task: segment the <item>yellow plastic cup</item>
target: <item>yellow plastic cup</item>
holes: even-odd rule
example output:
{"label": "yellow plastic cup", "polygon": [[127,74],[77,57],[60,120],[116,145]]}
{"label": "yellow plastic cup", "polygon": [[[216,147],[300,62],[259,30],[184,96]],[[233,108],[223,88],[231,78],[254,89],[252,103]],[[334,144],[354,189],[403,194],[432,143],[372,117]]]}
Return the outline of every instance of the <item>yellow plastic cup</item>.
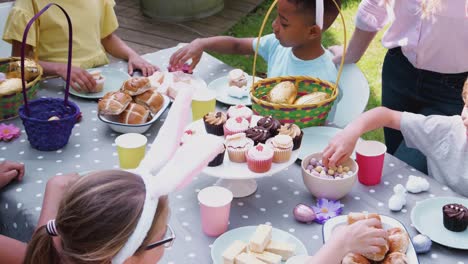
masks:
{"label": "yellow plastic cup", "polygon": [[139,134],[135,133],[126,133],[128,134],[123,134],[114,139],[117,146],[118,157],[119,155],[120,168],[125,169],[132,169],[137,168],[143,158],[144,158],[146,149],[147,139],[144,135]]}
{"label": "yellow plastic cup", "polygon": [[192,120],[195,121],[199,119],[203,118],[203,116],[210,112],[214,112],[215,111],[216,101],[216,96],[215,92],[212,91],[207,89],[197,89],[192,99]]}

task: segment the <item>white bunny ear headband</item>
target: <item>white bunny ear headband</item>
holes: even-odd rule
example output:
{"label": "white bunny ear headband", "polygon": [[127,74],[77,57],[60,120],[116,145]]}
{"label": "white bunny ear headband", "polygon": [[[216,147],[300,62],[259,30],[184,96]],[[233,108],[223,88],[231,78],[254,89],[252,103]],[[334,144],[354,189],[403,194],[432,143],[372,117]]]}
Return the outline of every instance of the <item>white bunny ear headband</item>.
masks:
{"label": "white bunny ear headband", "polygon": [[323,29],[324,13],[324,0],[316,0],[316,15],[315,13],[316,20],[316,24],[321,28],[319,29]]}
{"label": "white bunny ear headband", "polygon": [[145,239],[153,221],[157,207],[159,197],[169,194],[177,188],[191,181],[192,177],[200,173],[207,164],[218,154],[224,149],[223,140],[216,136],[207,134],[199,136],[196,140],[192,140],[179,147],[181,137],[188,121],[188,114],[194,89],[182,89],[178,94],[163,125],[160,129],[149,151],[141,162],[139,167],[131,172],[141,176],[145,184],[146,190],[145,200],[141,215],[135,229],[124,246],[112,260],[112,264],[122,264],[125,260],[134,255]]}

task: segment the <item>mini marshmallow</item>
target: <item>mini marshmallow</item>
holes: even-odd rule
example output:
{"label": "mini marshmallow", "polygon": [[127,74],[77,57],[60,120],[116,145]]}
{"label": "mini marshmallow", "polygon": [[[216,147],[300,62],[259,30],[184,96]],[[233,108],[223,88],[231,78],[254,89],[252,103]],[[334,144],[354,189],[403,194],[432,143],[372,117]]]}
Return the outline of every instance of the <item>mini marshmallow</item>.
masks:
{"label": "mini marshmallow", "polygon": [[399,194],[404,195],[406,194],[406,190],[404,186],[402,184],[398,184],[394,186],[393,190],[395,194]]}
{"label": "mini marshmallow", "polygon": [[400,183],[393,187],[394,195],[389,198],[388,205],[389,209],[393,211],[400,211],[406,204],[406,189]]}
{"label": "mini marshmallow", "polygon": [[430,185],[428,181],[425,179],[421,177],[413,176],[415,175],[410,175],[406,184],[406,188],[409,192],[414,193],[418,193],[429,190]]}

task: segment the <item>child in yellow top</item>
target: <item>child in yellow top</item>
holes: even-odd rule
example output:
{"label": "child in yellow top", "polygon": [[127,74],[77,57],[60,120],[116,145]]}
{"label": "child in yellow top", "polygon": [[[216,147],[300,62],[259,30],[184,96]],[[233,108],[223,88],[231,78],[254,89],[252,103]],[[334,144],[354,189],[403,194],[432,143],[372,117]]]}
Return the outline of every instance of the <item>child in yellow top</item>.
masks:
{"label": "child in yellow top", "polygon": [[[332,60],[332,54],[323,48],[321,43],[322,33],[331,25],[338,15],[338,10],[333,0],[323,0],[323,19],[318,19],[315,14],[320,12],[315,0],[279,0],[277,6],[278,15],[272,24],[273,33],[260,38],[259,55],[264,58],[268,65],[268,77],[287,76],[295,76],[300,75],[316,77],[326,81],[336,82],[337,70]],[[226,36],[219,36],[194,40],[188,45],[174,53],[170,60],[170,64],[174,66],[183,64],[192,58],[191,70],[196,66],[205,50],[223,53],[253,55],[256,48],[257,38],[237,38]],[[341,0],[335,0],[339,5]]]}
{"label": "child in yellow top", "polygon": [[[128,61],[128,71],[131,75],[134,69],[140,69],[145,76],[150,75],[155,71],[156,67],[148,63],[122,41],[114,32],[118,27],[118,22],[113,8],[115,4],[114,0],[78,0],[76,1],[54,1],[65,9],[71,18],[73,29],[73,66],[71,76],[71,85],[75,90],[92,92],[96,87],[96,83],[91,75],[83,69],[95,67],[109,63],[106,52],[114,56]],[[64,15],[58,7],[52,7],[40,17],[39,38],[37,50],[40,62],[46,75],[56,75],[66,78],[66,69],[68,46],[68,25]],[[27,24],[34,15],[33,1],[37,6],[37,11],[53,1],[47,0],[17,0],[9,15],[5,28],[3,39],[13,45],[12,56],[20,56],[21,44],[24,30]],[[33,48],[36,44],[36,33],[33,26],[30,31],[27,40],[27,56],[32,57]]]}

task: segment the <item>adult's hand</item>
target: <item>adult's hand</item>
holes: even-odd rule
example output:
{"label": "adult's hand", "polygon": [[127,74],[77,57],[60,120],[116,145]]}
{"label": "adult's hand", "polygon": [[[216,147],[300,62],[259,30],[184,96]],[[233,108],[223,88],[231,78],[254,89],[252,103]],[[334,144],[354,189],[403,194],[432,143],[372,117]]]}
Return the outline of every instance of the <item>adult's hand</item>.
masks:
{"label": "adult's hand", "polygon": [[343,45],[334,45],[329,47],[328,50],[334,55],[332,61],[333,59],[334,64],[338,64],[337,65],[341,64],[341,60],[343,55],[343,51],[344,49]]}
{"label": "adult's hand", "polygon": [[24,168],[24,164],[19,163],[11,161],[4,161],[0,163],[0,188],[4,187],[6,185],[14,179],[16,179],[19,181],[23,180],[25,170]]}
{"label": "adult's hand", "polygon": [[[96,92],[96,82],[88,71],[78,67],[72,66],[71,71],[70,80],[70,84],[72,88],[76,91],[81,93],[86,92]],[[65,80],[66,80],[67,76],[67,66],[65,64],[58,66],[57,74]]]}

